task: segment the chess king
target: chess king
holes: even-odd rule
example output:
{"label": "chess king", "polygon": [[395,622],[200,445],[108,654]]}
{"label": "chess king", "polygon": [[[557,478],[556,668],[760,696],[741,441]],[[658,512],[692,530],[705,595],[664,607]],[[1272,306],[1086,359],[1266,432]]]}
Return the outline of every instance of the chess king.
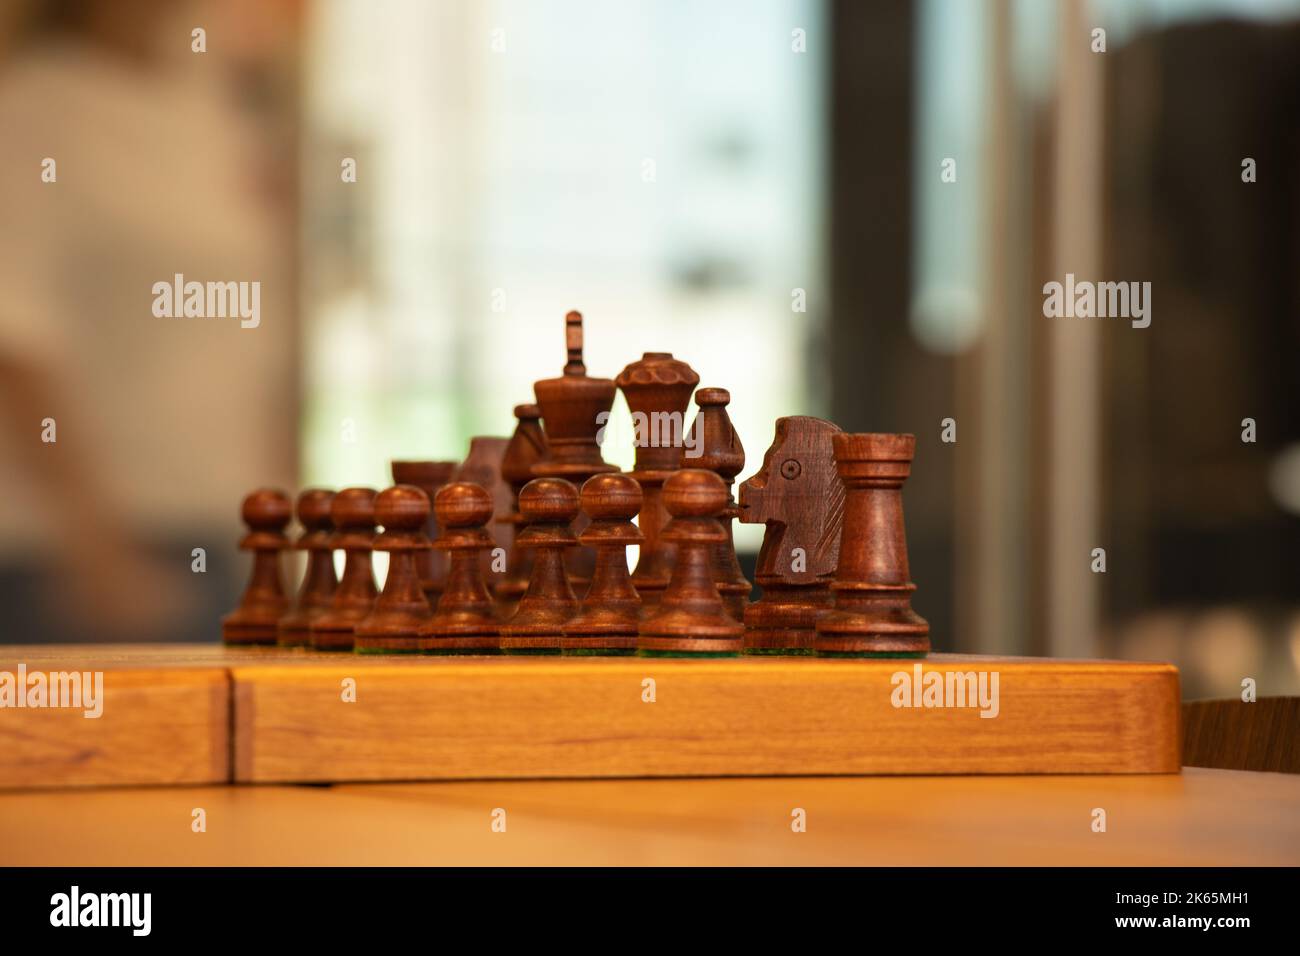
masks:
{"label": "chess king", "polygon": [[745,654],[812,655],[816,620],[831,609],[834,597],[830,587],[838,564],[844,505],[844,487],[836,471],[831,437],[842,430],[833,423],[811,416],[793,416],[777,419],[774,440],[766,452],[761,469],[739,487],[739,521],[766,526],[754,574],[763,596],[745,609]]}

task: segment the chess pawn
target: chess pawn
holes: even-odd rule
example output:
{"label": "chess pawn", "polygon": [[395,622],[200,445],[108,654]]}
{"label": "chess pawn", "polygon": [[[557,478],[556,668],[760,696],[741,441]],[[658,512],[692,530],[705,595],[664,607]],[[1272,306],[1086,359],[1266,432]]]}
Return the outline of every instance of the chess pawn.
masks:
{"label": "chess pawn", "polygon": [[846,489],[838,568],[833,584],[834,608],[816,621],[815,649],[818,655],[860,657],[923,657],[929,652],[929,624],[912,610],[910,602],[915,586],[910,580],[901,491],[914,457],[915,437],[909,434],[838,434],[832,436],[836,469]]}
{"label": "chess pawn", "polygon": [[490,592],[494,592],[496,585],[506,568],[505,557],[513,543],[514,526],[505,519],[511,514],[514,498],[512,489],[503,476],[502,469],[509,439],[495,436],[476,436],[471,438],[468,455],[455,474],[455,480],[477,484],[487,491],[493,504],[492,516],[487,527],[493,545],[481,553],[480,560],[485,582]]}
{"label": "chess pawn", "polygon": [[418,487],[400,484],[382,491],[375,499],[375,520],[384,529],[374,540],[374,550],[389,552],[390,560],[384,586],[368,616],[355,626],[355,650],[362,653],[412,653],[420,651],[419,632],[432,615],[419,575],[417,557],[432,547],[424,530],[429,518],[430,503],[426,494]]}
{"label": "chess pawn", "polygon": [[579,511],[579,494],[573,484],[561,478],[537,478],[525,485],[519,496],[520,511],[528,525],[519,534],[519,546],[535,550],[533,570],[527,591],[521,599],[515,614],[501,629],[501,650],[509,654],[561,654],[564,624],[578,612],[578,602],[566,576],[564,553],[578,544],[571,526]]}
{"label": "chess pawn", "polygon": [[[622,391],[637,428],[635,443],[635,470],[630,474],[641,486],[644,498],[637,524],[644,538],[631,580],[642,600],[643,613],[648,613],[657,603],[670,577],[675,557],[674,546],[660,538],[660,531],[668,519],[662,503],[662,486],[667,477],[680,466],[681,449],[685,431],[685,415],[691,394],[700,377],[687,363],[675,359],[671,353],[646,352],[641,359],[626,366],[614,380]],[[666,436],[655,431],[667,422],[672,434]]]}
{"label": "chess pawn", "polygon": [[[431,503],[438,490],[450,481],[459,466],[457,462],[423,460],[399,461],[390,462],[394,485],[412,485],[423,491]],[[444,586],[447,572],[446,554],[432,548],[416,552],[416,561],[422,589],[431,607],[435,604]],[[430,540],[437,539],[439,532],[436,516],[430,507],[429,516],[424,529],[426,537]]]}
{"label": "chess pawn", "polygon": [[222,619],[222,640],[228,644],[255,644],[272,645],[276,644],[278,621],[289,605],[281,583],[279,553],[290,545],[284,532],[292,513],[290,498],[280,490],[260,489],[248,495],[242,503],[242,518],[249,530],[239,543],[240,549],[254,552],[252,575],[238,607]]}
{"label": "chess pawn", "polygon": [[518,510],[518,496],[524,485],[533,478],[532,467],[548,454],[545,437],[541,424],[541,410],[536,404],[519,404],[514,409],[517,426],[507,445],[501,467],[501,475],[510,485],[512,494],[510,514],[498,520],[508,523],[515,529],[504,575],[499,579],[494,592],[499,614],[504,618],[511,616],[519,600],[526,591],[533,564],[533,551],[518,547],[517,535],[524,522]]}
{"label": "chess pawn", "polygon": [[[565,317],[567,361],[561,376],[535,382],[534,391],[541,412],[547,447],[547,456],[533,465],[533,477],[559,477],[579,486],[595,474],[619,471],[617,467],[606,463],[602,458],[598,436],[612,406],[617,387],[612,380],[588,376],[583,358],[583,321],[580,312],[570,311]],[[595,554],[589,547],[571,548],[566,560],[571,586],[580,595],[584,594],[594,570]],[[586,517],[581,515],[573,531],[580,532],[586,525]]]}
{"label": "chess pawn", "polygon": [[641,600],[630,578],[625,547],[643,542],[642,535],[632,520],[642,508],[643,498],[641,487],[632,476],[618,474],[596,475],[585,482],[581,490],[581,508],[591,520],[578,539],[596,550],[596,563],[591,583],[579,613],[564,624],[563,654],[629,655],[635,653],[641,605]]}
{"label": "chess pawn", "polygon": [[376,520],[374,506],[376,493],[370,488],[353,487],[342,490],[335,495],[330,508],[331,518],[336,530],[331,541],[332,548],[345,551],[344,571],[329,608],[313,620],[310,628],[311,646],[318,650],[352,651],[354,647],[356,625],[370,613],[377,594],[371,558]]}
{"label": "chess pawn", "polygon": [[756,578],[763,596],[745,608],[745,653],[750,654],[812,655],[816,620],[830,610],[833,599],[831,588],[838,562],[845,492],[835,467],[832,436],[841,430],[829,421],[807,416],[794,416],[777,419],[774,438],[760,471],[739,486],[740,522],[766,525],[757,563]]}
{"label": "chess pawn", "polygon": [[712,556],[715,582],[730,615],[741,622],[753,587],[741,570],[734,546],[733,520],[740,513],[731,492],[735,478],[744,467],[745,456],[743,447],[726,410],[730,400],[730,393],[724,388],[703,388],[696,391],[695,400],[699,410],[692,426],[691,443],[682,449],[682,467],[707,469],[722,478],[726,491],[726,503],[718,517],[725,532],[725,539],[715,544]]}
{"label": "chess pawn", "polygon": [[480,556],[494,546],[486,527],[493,514],[493,499],[486,489],[474,483],[457,481],[444,485],[434,498],[433,505],[442,533],[432,546],[449,556],[449,568],[446,584],[432,615],[420,630],[420,649],[432,654],[485,655],[499,653],[499,623],[494,614],[493,603],[484,580]]}
{"label": "chess pawn", "polygon": [[329,508],[335,493],[322,489],[308,489],[299,494],[296,506],[297,519],[303,530],[294,547],[307,553],[306,567],[295,605],[278,621],[278,644],[283,647],[307,647],[310,643],[310,623],[330,606],[337,584],[331,542],[333,527]]}
{"label": "chess pawn", "polygon": [[641,656],[726,657],[738,655],[742,647],[743,625],[729,615],[714,580],[713,554],[718,543],[726,541],[726,534],[717,517],[727,510],[728,496],[725,482],[715,472],[698,469],[681,469],[669,477],[663,485],[663,500],[671,519],[663,530],[663,537],[677,546],[677,557],[671,577],[655,611],[640,622],[638,652]]}

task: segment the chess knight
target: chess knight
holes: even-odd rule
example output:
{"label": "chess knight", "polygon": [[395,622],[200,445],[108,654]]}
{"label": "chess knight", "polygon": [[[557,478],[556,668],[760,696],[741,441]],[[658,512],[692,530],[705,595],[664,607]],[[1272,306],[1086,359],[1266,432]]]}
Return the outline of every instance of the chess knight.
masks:
{"label": "chess knight", "polygon": [[763,597],[745,609],[745,652],[751,654],[813,654],[816,619],[831,609],[833,598],[830,588],[838,563],[845,490],[836,472],[831,436],[842,431],[832,423],[809,415],[778,418],[773,443],[767,450],[761,470],[739,486],[740,522],[766,525],[755,576]]}

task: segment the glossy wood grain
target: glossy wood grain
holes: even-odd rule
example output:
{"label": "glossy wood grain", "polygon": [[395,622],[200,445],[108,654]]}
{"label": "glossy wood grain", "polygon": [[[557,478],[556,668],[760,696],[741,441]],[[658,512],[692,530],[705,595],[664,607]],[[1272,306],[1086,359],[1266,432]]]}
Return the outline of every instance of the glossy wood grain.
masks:
{"label": "glossy wood grain", "polygon": [[[261,648],[163,647],[3,648],[0,667],[105,670],[105,716],[97,721],[54,710],[4,710],[0,715],[6,742],[3,787],[222,780],[221,754],[234,753],[234,779],[257,782],[623,776],[981,773],[1173,773],[1179,768],[1178,675],[1170,664],[934,655],[923,661],[796,658],[681,659],[385,656]],[[998,717],[982,719],[977,708],[895,707],[898,674],[912,678],[916,666],[937,674],[999,673]],[[234,737],[227,736],[223,703],[228,681]],[[355,689],[355,701],[345,700],[346,681]]]}
{"label": "glossy wood grain", "polygon": [[1185,738],[1185,763],[1190,766],[1267,771],[1300,774],[1300,697],[1275,697],[1246,702],[1237,699],[1189,701],[1182,706]]}
{"label": "glossy wood grain", "polygon": [[[81,658],[56,664],[51,670],[103,670],[102,713],[98,718],[86,718],[84,709],[5,709],[0,712],[0,789],[34,789],[115,785],[219,783],[230,779],[230,689],[228,672],[224,667],[203,665],[194,668],[181,661],[162,667],[104,665]],[[30,671],[44,667],[41,661],[21,659],[0,664],[0,669],[16,673],[20,660]]]}
{"label": "glossy wood grain", "polygon": [[[467,658],[362,669],[349,659],[308,665],[235,664],[231,669],[235,690],[236,780],[263,782],[368,780],[709,775],[1006,773],[1171,773],[1179,770],[1178,673],[1170,665],[1115,662],[1071,662],[937,655],[924,662],[924,672],[999,672],[999,715],[983,719],[976,708],[931,709],[893,706],[896,673],[913,674],[914,661],[745,658],[732,660]],[[357,703],[343,703],[339,690],[347,678],[356,682]]]}

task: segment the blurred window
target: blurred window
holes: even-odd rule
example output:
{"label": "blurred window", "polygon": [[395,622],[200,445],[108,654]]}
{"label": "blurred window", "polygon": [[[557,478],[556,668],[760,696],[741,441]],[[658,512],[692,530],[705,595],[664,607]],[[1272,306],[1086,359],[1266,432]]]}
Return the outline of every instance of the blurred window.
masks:
{"label": "blurred window", "polygon": [[[339,0],[321,5],[309,39],[305,249],[306,373],[304,481],[384,483],[390,457],[460,458],[473,434],[510,434],[514,404],[532,400],[532,382],[559,374],[564,361],[563,315],[570,307],[584,311],[589,373],[611,378],[645,351],[670,351],[695,366],[703,385],[726,386],[751,470],[760,462],[778,415],[823,412],[805,364],[826,301],[822,259],[824,103],[829,47],[820,2],[597,2],[391,3]],[[604,449],[608,461],[631,467],[630,429],[629,443]],[[756,550],[762,527],[737,526],[741,546]],[[341,182],[342,158],[358,160],[357,183]],[[804,289],[807,311],[795,311],[795,289]]]}

